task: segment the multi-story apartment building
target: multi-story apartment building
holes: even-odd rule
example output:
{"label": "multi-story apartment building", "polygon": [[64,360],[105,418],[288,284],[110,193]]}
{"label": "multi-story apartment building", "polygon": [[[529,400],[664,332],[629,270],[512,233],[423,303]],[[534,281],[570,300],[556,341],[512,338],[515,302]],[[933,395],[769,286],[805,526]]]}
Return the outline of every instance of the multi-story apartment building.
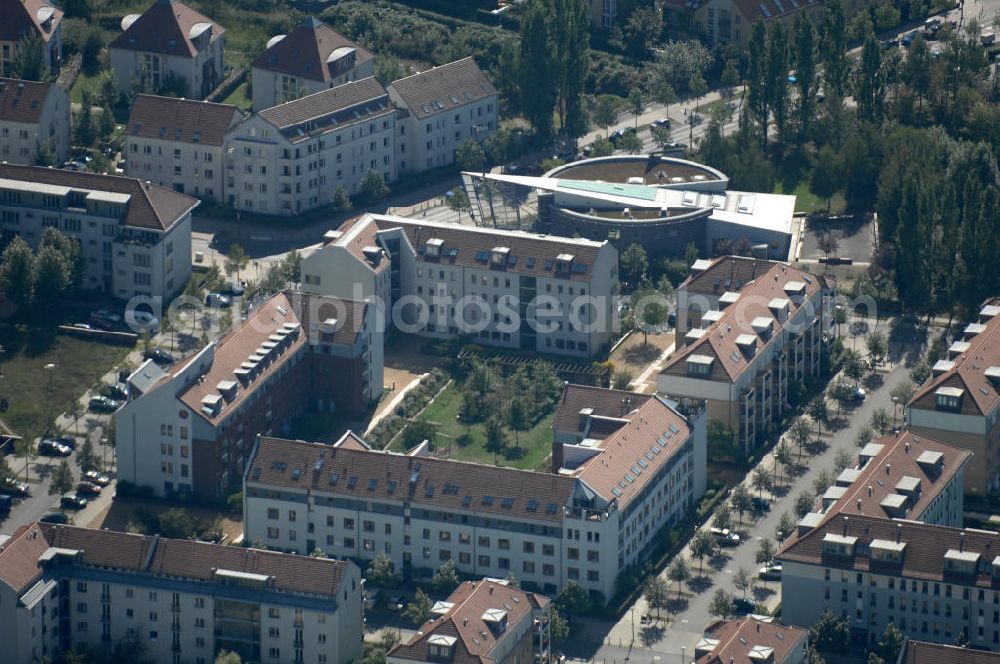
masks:
{"label": "multi-story apartment building", "polygon": [[849,622],[852,636],[858,643],[873,643],[879,639],[890,622],[910,637],[937,643],[953,643],[962,636],[974,648],[1000,650],[1000,535],[992,531],[953,528],[873,515],[860,516],[840,514],[802,535],[794,534],[781,548],[775,560],[782,563],[782,615],[791,623],[808,628],[828,609]]}
{"label": "multi-story apartment building", "polygon": [[260,111],[228,133],[226,137],[227,164],[226,177],[227,197],[236,209],[285,216],[289,216],[330,204],[334,190],[342,185],[350,195],[359,194],[364,176],[370,171],[381,173],[386,183],[396,178],[395,147],[396,113],[385,90],[373,77],[332,88]]}
{"label": "multi-story apartment building", "polygon": [[813,275],[782,263],[732,256],[696,261],[691,274],[677,289],[676,352],[657,378],[657,391],[676,397],[707,400],[709,418],[717,420],[733,432],[735,442],[747,453],[754,448],[787,408],[792,393],[821,372],[821,358],[833,329],[829,313],[833,285],[826,277]]}
{"label": "multi-story apartment building", "polygon": [[362,648],[362,581],[359,570],[353,563],[198,542],[34,522],[19,529],[11,536],[0,536],[0,633],[4,647],[4,662],[19,664],[59,660],[62,653],[83,647],[110,656],[116,644],[138,640],[145,648],[145,659],[156,664],[211,664],[220,650],[237,652],[244,660],[264,663],[307,662],[346,664],[360,657]]}
{"label": "multi-story apartment building", "polygon": [[374,54],[338,33],[313,17],[309,17],[289,34],[275,36],[267,43],[267,48],[252,64],[253,111],[257,111],[350,82],[374,76]]}
{"label": "multi-story apartment building", "polygon": [[433,608],[433,616],[405,643],[398,644],[388,652],[387,664],[407,664],[447,662],[490,662],[494,664],[518,664],[531,662],[550,663],[550,600],[545,596],[511,587],[506,582],[493,579],[463,582],[445,601],[438,601]]}
{"label": "multi-story apartment building", "polygon": [[53,163],[62,163],[69,155],[71,122],[69,97],[63,89],[56,84],[0,78],[0,161],[34,166],[43,156]]}
{"label": "multi-story apartment building", "polygon": [[340,230],[327,233],[325,244],[302,261],[303,290],[359,299],[375,298],[383,308],[385,318],[402,331],[443,339],[466,335],[479,343],[529,351],[586,357],[596,354],[611,341],[617,325],[618,253],[610,243],[397,217],[367,214],[347,222]]}
{"label": "multi-story apartment building", "polygon": [[915,432],[947,441],[951,444],[970,450],[973,454],[965,474],[965,492],[971,495],[984,496],[1000,488],[1000,298],[994,298],[983,303],[976,322],[970,323],[964,330],[963,337],[950,346],[947,355],[933,366],[931,378],[918,388],[906,408],[906,417],[910,428]]}
{"label": "multi-story apartment building", "polygon": [[375,308],[364,303],[291,292],[278,294],[256,308],[249,318],[220,340],[211,343],[165,372],[148,361],[129,380],[136,396],[115,413],[119,479],[151,488],[157,496],[194,493],[213,497],[238,489],[257,434],[288,434],[290,423],[309,408],[325,412],[342,412],[349,417],[359,417],[381,394],[383,383],[383,335],[375,319]]}
{"label": "multi-story apartment building", "polygon": [[31,34],[41,39],[44,45],[44,63],[51,70],[58,70],[61,63],[61,20],[64,12],[44,0],[0,0],[0,17],[4,17],[0,25],[0,76],[9,77],[13,75],[12,66],[24,39]]}
{"label": "multi-story apartment building", "polygon": [[200,199],[221,201],[223,197],[224,169],[223,147],[226,133],[243,118],[237,108],[231,105],[149,95],[137,95],[125,131],[125,145],[126,171],[129,175],[148,180],[178,192],[192,195]]}
{"label": "multi-story apartment building", "polygon": [[857,464],[842,471],[823,495],[816,510],[805,515],[799,523],[800,534],[838,515],[875,515],[960,528],[963,522],[964,469],[972,453],[908,431],[873,440],[859,451]]}
{"label": "multi-story apartment building", "polygon": [[[620,428],[628,413],[645,404],[654,395],[566,383],[553,419],[552,468],[552,473],[558,473],[564,463],[564,446],[575,446],[587,439],[600,439]],[[696,488],[696,495],[701,493]]]}
{"label": "multi-story apartment building", "polygon": [[4,234],[18,234],[33,246],[38,245],[45,227],[53,227],[79,240],[84,260],[82,287],[106,292],[120,299],[142,296],[169,300],[183,288],[191,275],[191,211],[200,203],[196,199],[137,179],[40,167],[0,164],[0,228]]}
{"label": "multi-story apartment building", "polygon": [[441,66],[394,81],[387,88],[393,102],[400,110],[397,165],[401,174],[421,171],[454,163],[456,148],[467,140],[482,142],[498,127],[498,93],[470,56]]}
{"label": "multi-story apartment building", "polygon": [[146,78],[152,90],[159,90],[172,77],[183,82],[184,98],[203,99],[221,82],[224,74],[223,57],[224,29],[213,21],[178,0],[156,0],[143,14],[131,14],[123,18],[121,23],[122,33],[108,45],[111,64],[122,92],[131,92],[135,81]]}
{"label": "multi-story apartment building", "polygon": [[717,621],[709,625],[695,649],[694,664],[805,664],[807,660],[808,638],[809,634],[807,630],[796,627],[777,624],[769,617],[751,615],[724,621]]}
{"label": "multi-story apartment building", "polygon": [[690,421],[665,401],[655,397],[625,415],[619,428],[600,440],[586,440],[559,473],[536,472],[431,457],[423,444],[406,454],[372,450],[350,432],[334,446],[262,437],[250,458],[244,485],[245,537],[279,550],[306,552],[319,548],[331,556],[366,561],[384,553],[397,569],[413,577],[430,577],[438,566],[451,559],[462,574],[501,578],[513,573],[524,587],[552,594],[573,580],[598,597],[612,597],[619,571],[645,558],[654,548],[660,529],[682,519],[704,488],[705,425],[699,413]]}

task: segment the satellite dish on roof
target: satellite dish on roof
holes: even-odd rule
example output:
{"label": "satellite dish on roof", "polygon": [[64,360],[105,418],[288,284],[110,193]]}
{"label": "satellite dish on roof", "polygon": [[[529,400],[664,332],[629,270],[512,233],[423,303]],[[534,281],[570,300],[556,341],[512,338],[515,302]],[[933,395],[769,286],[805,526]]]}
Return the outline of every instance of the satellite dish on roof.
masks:
{"label": "satellite dish on roof", "polygon": [[281,35],[277,35],[273,37],[267,42],[266,49],[270,49],[271,48],[282,40],[287,36],[281,33]]}
{"label": "satellite dish on roof", "polygon": [[140,16],[140,14],[129,14],[124,17],[121,22],[121,27],[122,31],[127,31],[131,26]]}

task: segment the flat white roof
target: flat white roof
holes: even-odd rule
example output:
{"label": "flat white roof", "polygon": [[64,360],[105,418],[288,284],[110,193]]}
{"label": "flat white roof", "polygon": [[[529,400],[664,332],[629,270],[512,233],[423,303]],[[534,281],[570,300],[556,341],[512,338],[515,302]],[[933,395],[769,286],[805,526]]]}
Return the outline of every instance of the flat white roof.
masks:
{"label": "flat white roof", "polygon": [[907,499],[904,495],[892,493],[887,495],[881,502],[880,505],[884,508],[900,510],[905,506]]}
{"label": "flat white roof", "polygon": [[227,569],[216,569],[214,575],[218,577],[237,579],[237,580],[252,581],[262,583],[266,583],[270,577],[266,575]]}
{"label": "flat white roof", "polygon": [[852,547],[857,541],[858,538],[854,536],[839,535],[835,533],[826,533],[823,538],[823,542],[829,542],[839,544],[844,544]]}
{"label": "flat white roof", "polygon": [[980,557],[979,552],[967,551],[961,551],[953,549],[949,549],[945,555],[945,559],[949,560],[964,561],[962,562],[976,563]]}
{"label": "flat white roof", "polygon": [[70,187],[32,182],[21,180],[16,180],[5,178],[0,178],[0,188],[9,189],[15,189],[21,191],[27,191],[37,193],[63,196],[67,194],[71,191]]}
{"label": "flat white roof", "polygon": [[940,387],[934,392],[938,395],[960,398],[964,394],[964,390],[960,388],[956,387],[952,387],[944,386],[945,387]]}
{"label": "flat white roof", "polygon": [[125,204],[129,202],[131,197],[129,194],[125,194],[105,191],[91,190],[87,195],[87,199],[90,200],[105,202],[120,204]]}
{"label": "flat white roof", "polygon": [[709,365],[713,363],[715,358],[710,356],[698,354],[691,354],[687,359],[688,363],[698,364],[702,364]]}
{"label": "flat white roof", "polygon": [[859,456],[872,458],[875,457],[884,449],[884,445],[877,443],[868,443],[863,447],[859,453]]}
{"label": "flat white roof", "polygon": [[870,548],[898,552],[903,552],[906,546],[906,542],[897,542],[889,540],[879,539],[873,539],[870,544]]}

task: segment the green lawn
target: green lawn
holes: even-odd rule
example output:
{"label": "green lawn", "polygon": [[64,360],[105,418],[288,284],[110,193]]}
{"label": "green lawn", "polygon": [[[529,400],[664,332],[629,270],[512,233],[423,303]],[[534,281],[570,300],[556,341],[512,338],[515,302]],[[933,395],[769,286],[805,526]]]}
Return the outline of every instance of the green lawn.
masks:
{"label": "green lawn", "polygon": [[[819,212],[827,212],[827,202],[810,191],[809,182],[805,179],[790,182],[779,178],[775,183],[773,193],[780,194],[794,194],[796,198],[795,211],[808,213]],[[838,193],[833,198],[831,204],[831,211],[835,213],[843,210],[845,204],[842,194]]]}
{"label": "green lawn", "polygon": [[252,101],[248,95],[249,82],[247,81],[238,86],[229,96],[222,100],[222,103],[231,104],[235,106],[242,111],[248,111],[251,107]]}
{"label": "green lawn", "polygon": [[[0,416],[19,435],[26,438],[39,437],[49,419],[66,410],[67,406],[80,396],[127,355],[129,348],[86,341],[72,337],[55,335],[54,327],[46,329],[18,325],[0,324],[0,342],[4,349],[0,382],[0,396],[9,400],[11,409]],[[55,369],[45,370],[47,364],[55,364]]]}
{"label": "green lawn", "polygon": [[[490,464],[494,463],[494,454],[485,450],[485,427],[480,423],[468,427],[458,422],[457,417],[462,401],[459,387],[453,384],[443,392],[424,410],[419,419],[432,422],[438,425],[438,434],[435,443],[436,451],[442,452],[450,446],[451,458]],[[507,429],[508,444],[504,452],[496,456],[497,465],[528,469],[534,469],[540,466],[550,453],[552,436],[551,426],[552,418],[551,412],[529,430],[517,432],[517,444],[513,432]]]}
{"label": "green lawn", "polygon": [[96,82],[100,75],[100,71],[95,72],[93,75],[89,75],[82,69],[79,76],[70,91],[71,103],[82,103],[82,92],[84,88],[88,87],[96,92],[97,88]]}

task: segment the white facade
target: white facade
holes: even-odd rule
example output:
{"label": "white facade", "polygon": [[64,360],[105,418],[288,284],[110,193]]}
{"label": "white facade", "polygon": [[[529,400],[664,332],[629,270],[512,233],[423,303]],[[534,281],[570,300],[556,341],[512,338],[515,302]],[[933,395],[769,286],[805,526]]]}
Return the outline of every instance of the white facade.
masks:
{"label": "white facade", "polygon": [[[364,96],[342,107],[335,103],[314,110],[315,97],[307,97],[266,110],[234,128],[226,137],[225,196],[237,209],[272,215],[291,216],[316,208],[330,205],[335,190],[342,185],[352,197],[360,193],[363,179],[369,171],[379,172],[387,183],[396,180],[395,146],[396,112],[382,91],[382,98]],[[363,82],[348,84],[381,89],[372,78]],[[348,93],[348,85],[328,91]]]}
{"label": "white facade", "polygon": [[[55,164],[63,163],[69,156],[71,123],[69,96],[59,85],[11,80],[0,80],[0,95],[11,99],[19,96],[16,91],[27,86],[37,86],[48,88],[40,105],[41,109],[35,121],[23,121],[13,118],[7,118],[0,111],[0,160],[15,164],[34,165],[43,146],[47,148]],[[38,104],[37,98],[18,100],[23,104]]]}
{"label": "white facade", "polygon": [[[498,127],[497,95],[486,99],[465,104],[457,108],[444,110],[432,116],[421,119],[411,112],[400,118],[398,139],[399,143],[398,166],[401,173],[414,173],[449,165],[455,162],[455,150],[467,140],[482,144]],[[405,108],[405,103],[390,85],[389,90],[394,102],[401,108]]]}
{"label": "white facade", "polygon": [[[37,246],[45,227],[51,226],[79,240],[85,263],[82,288],[102,290],[120,299],[144,296],[169,300],[185,286],[191,274],[191,211],[198,202],[188,198],[190,207],[164,230],[131,226],[128,222],[130,206],[140,206],[132,197],[148,196],[142,189],[151,186],[132,181],[127,193],[102,189],[102,178],[113,178],[118,181],[113,187],[120,189],[123,179],[112,176],[82,176],[71,172],[29,168],[22,172],[12,172],[16,167],[7,167],[0,182],[0,227],[3,231],[21,235],[31,246]],[[35,174],[66,184],[46,184],[31,180]]]}
{"label": "white facade", "polygon": [[369,59],[355,67],[350,68],[327,81],[291,75],[255,66],[252,69],[253,110],[258,111],[350,82],[374,76],[374,59]]}
{"label": "white facade", "polygon": [[[358,221],[345,231],[328,234],[328,243],[302,261],[303,290],[358,299],[377,297],[384,306],[384,316],[402,329],[441,339],[467,334],[478,343],[550,354],[591,357],[608,344],[617,330],[618,256],[612,245],[583,239],[551,238],[523,232],[471,227],[375,215]],[[437,233],[463,236],[444,240],[443,251],[448,252],[448,242],[461,242],[465,253],[483,252],[486,258],[476,261],[429,260],[427,248],[420,242],[414,247],[416,225],[425,243]],[[522,262],[498,270],[491,257],[505,249]],[[370,245],[388,257],[375,263],[359,249]],[[583,268],[586,278],[579,278],[574,266]],[[509,249],[514,243],[532,248]],[[407,306],[395,306],[404,297]],[[548,263],[548,270],[535,269]]]}
{"label": "white facade", "polygon": [[[438,505],[420,489],[408,497],[405,490],[397,497],[366,493],[375,475],[344,476],[343,483],[357,482],[357,489],[330,488],[326,482],[277,483],[262,479],[256,465],[272,463],[272,458],[310,473],[322,446],[298,441],[262,440],[249,464],[244,486],[245,537],[274,549],[306,554],[318,547],[332,557],[367,561],[384,552],[398,570],[412,569],[414,576],[430,578],[438,566],[451,559],[462,574],[502,578],[512,572],[524,586],[555,594],[571,580],[606,600],[614,595],[616,578],[622,569],[649,556],[663,527],[679,523],[704,491],[706,442],[703,416],[692,423],[692,434],[643,486],[639,495],[621,507],[614,495],[605,498],[585,488],[588,478],[585,468],[577,475],[557,476],[420,457],[426,477],[435,472],[453,479],[455,495],[469,494],[460,507]],[[498,515],[491,509],[502,501],[502,496],[482,496],[482,486],[495,486],[497,482],[523,488],[516,500],[526,501],[534,495],[526,483],[551,486],[552,492],[537,497],[535,510],[514,507]],[[328,468],[339,472],[338,465],[359,456],[353,467],[362,469],[369,463],[380,465],[380,454],[404,483],[410,458],[374,451],[337,450]],[[637,456],[648,450],[648,443],[636,441]],[[447,494],[447,484],[436,487]]]}
{"label": "white facade", "polygon": [[[201,576],[206,559],[161,563],[172,569],[150,569],[159,559],[158,549],[171,546],[174,540],[147,540],[148,558],[140,569],[116,566],[115,557],[129,558],[136,543],[116,532],[114,540],[103,544],[112,550],[99,550],[101,537],[92,535],[81,538],[94,547],[86,550],[87,562],[82,562],[81,549],[54,546],[24,553],[37,556],[38,576],[22,591],[0,582],[0,634],[4,637],[5,663],[27,664],[58,659],[60,653],[85,647],[107,655],[119,643],[137,640],[145,647],[144,658],[156,664],[211,664],[220,650],[236,651],[247,661],[276,664],[294,661],[333,664],[346,664],[361,655],[362,599],[363,582],[357,566],[345,564],[338,587],[318,589],[312,594],[285,590],[269,576],[225,568],[232,555],[220,556],[208,579]],[[268,566],[290,576],[311,566],[289,556]],[[206,556],[221,545],[199,544],[190,556]],[[35,548],[18,541],[18,548]],[[241,556],[254,557],[249,550]]]}
{"label": "white facade", "polygon": [[159,90],[170,74],[186,83],[186,97],[194,99],[202,99],[221,82],[221,75],[225,71],[223,63],[223,34],[214,38],[201,50],[191,56],[173,55],[122,48],[109,47],[110,62],[116,76],[120,91],[126,95],[132,92],[133,82],[137,80],[143,67],[148,71],[153,91]]}

